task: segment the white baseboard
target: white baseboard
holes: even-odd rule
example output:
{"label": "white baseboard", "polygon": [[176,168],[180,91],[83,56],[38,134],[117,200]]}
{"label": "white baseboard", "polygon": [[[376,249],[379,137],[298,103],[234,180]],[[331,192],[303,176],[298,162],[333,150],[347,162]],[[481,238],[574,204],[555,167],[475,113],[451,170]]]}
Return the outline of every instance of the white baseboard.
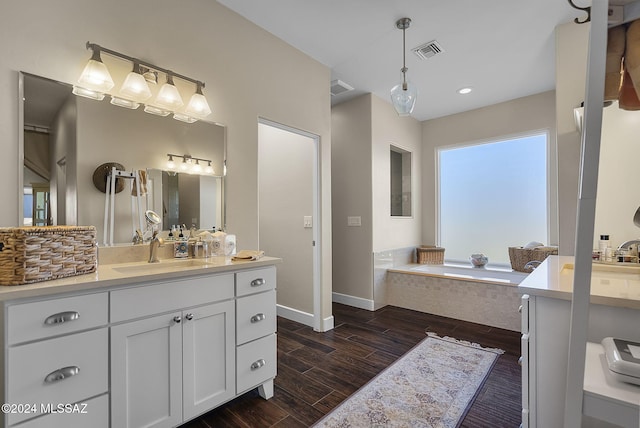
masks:
{"label": "white baseboard", "polygon": [[295,309],[281,305],[277,305],[277,315],[282,317],[302,324],[310,327],[317,331],[324,332],[334,329],[334,319],[333,315],[322,320],[320,330],[316,330],[314,323],[314,318],[313,314],[308,313]]}
{"label": "white baseboard", "polygon": [[375,311],[375,302],[372,300],[333,292],[332,295],[332,301],[334,302],[343,304],[371,311]]}

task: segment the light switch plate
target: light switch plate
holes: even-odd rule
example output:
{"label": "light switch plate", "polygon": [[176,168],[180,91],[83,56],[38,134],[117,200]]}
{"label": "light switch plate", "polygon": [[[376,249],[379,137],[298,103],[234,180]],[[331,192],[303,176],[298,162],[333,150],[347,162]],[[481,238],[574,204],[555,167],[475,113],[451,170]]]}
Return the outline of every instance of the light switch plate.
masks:
{"label": "light switch plate", "polygon": [[312,228],[312,216],[304,216],[303,221],[303,227],[306,228]]}
{"label": "light switch plate", "polygon": [[348,216],[347,219],[347,226],[361,226],[361,216]]}

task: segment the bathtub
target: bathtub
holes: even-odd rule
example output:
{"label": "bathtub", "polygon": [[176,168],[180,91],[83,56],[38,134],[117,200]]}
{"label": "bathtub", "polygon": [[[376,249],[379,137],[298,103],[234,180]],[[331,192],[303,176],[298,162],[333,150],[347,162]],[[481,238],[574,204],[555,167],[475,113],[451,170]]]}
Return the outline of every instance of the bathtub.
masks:
{"label": "bathtub", "polygon": [[453,264],[433,265],[419,264],[421,265],[412,264],[390,269],[387,271],[402,273],[432,276],[446,278],[459,279],[467,281],[484,282],[509,285],[517,285],[528,276],[528,274],[511,270],[512,269],[487,267],[481,268],[477,268],[470,266]]}
{"label": "bathtub", "polygon": [[518,311],[520,296],[517,286],[528,274],[513,271],[509,269],[491,268],[475,268],[470,266],[449,264],[439,265],[428,265],[408,264],[387,269],[385,280],[387,303],[391,305],[514,331],[520,331],[520,315]]}

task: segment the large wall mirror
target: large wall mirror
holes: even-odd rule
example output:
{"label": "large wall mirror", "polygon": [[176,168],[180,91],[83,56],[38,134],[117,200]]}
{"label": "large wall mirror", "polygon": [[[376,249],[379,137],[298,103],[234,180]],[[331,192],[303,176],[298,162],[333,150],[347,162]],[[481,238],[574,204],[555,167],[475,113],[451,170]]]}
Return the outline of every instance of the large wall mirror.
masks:
{"label": "large wall mirror", "polygon": [[[107,163],[119,164],[127,171],[146,171],[147,192],[140,196],[131,191],[132,180],[123,180],[124,189],[114,195],[114,243],[130,243],[135,232],[136,207],[141,197],[143,209],[152,209],[161,216],[164,230],[175,224],[196,225],[200,230],[225,227],[224,173],[226,150],[226,127],[203,120],[189,124],[174,120],[171,116],[161,117],[145,113],[141,108],[133,110],[111,105],[107,96],[102,102],[74,96],[70,85],[27,73],[19,73],[20,103],[23,107],[19,120],[19,129],[24,129],[19,142],[19,161],[24,165],[21,185],[18,191],[20,206],[20,225],[94,225],[98,230],[98,243],[102,243],[106,196],[94,183],[98,167]],[[211,160],[213,173],[199,175],[166,170],[169,153]]]}

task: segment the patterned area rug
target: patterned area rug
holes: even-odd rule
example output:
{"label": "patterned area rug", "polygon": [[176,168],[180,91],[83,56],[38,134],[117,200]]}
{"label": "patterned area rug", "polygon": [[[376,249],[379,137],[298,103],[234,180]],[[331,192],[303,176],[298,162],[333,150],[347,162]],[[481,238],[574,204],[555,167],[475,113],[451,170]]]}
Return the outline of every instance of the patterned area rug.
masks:
{"label": "patterned area rug", "polygon": [[457,427],[462,420],[474,397],[488,375],[502,350],[482,348],[478,345],[446,337],[441,338],[431,332],[429,336],[342,403],[317,423],[314,427],[419,427],[432,428]]}

